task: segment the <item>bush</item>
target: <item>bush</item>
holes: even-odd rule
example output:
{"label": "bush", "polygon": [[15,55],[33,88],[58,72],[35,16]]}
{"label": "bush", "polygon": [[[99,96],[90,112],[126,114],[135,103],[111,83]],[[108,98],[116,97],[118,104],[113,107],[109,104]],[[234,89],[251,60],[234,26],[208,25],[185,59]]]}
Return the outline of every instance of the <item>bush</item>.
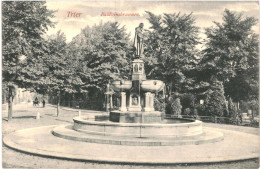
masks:
{"label": "bush", "polygon": [[195,108],[197,112],[198,116],[209,116],[207,112],[205,110],[205,105],[198,104],[197,106],[196,104],[196,108]]}
{"label": "bush", "polygon": [[238,109],[237,108],[233,102],[231,98],[229,98],[228,102],[228,106],[229,116],[228,116],[230,119],[231,124],[238,124],[239,120],[240,121]]}
{"label": "bush", "polygon": [[180,100],[181,99],[178,98],[174,99],[172,104],[171,105],[172,110],[172,114],[179,116],[181,115],[182,106],[180,102]]}
{"label": "bush", "polygon": [[253,115],[255,116],[259,115],[259,104],[258,100],[252,100],[248,102],[249,108],[250,109],[253,111]]}
{"label": "bush", "polygon": [[183,110],[183,111],[187,108],[194,108],[195,96],[192,94],[185,94],[181,96],[181,99],[180,99]]}
{"label": "bush", "polygon": [[198,116],[198,109],[196,108],[193,109],[193,114],[195,117]]}
{"label": "bush", "polygon": [[221,117],[225,115],[223,114],[228,114],[227,103],[224,94],[224,90],[222,82],[218,81],[217,79],[213,79],[212,81],[211,88],[209,93],[212,93],[209,95],[209,99],[210,100],[206,101],[205,108],[206,106],[206,111],[212,116],[219,116]]}
{"label": "bush", "polygon": [[165,114],[169,114],[168,115],[172,114],[172,110],[171,105],[173,102],[173,97],[171,96],[167,98],[165,105]]}
{"label": "bush", "polygon": [[191,115],[191,111],[190,108],[185,108],[184,111],[184,115],[188,115],[186,116]]}
{"label": "bush", "polygon": [[245,101],[240,101],[240,105],[239,103],[240,107],[239,105],[240,109],[244,112],[247,112],[249,108],[249,106],[247,102]]}
{"label": "bush", "polygon": [[155,97],[154,100],[154,108],[157,112],[158,111],[165,113],[166,109],[166,106],[164,98]]}
{"label": "bush", "polygon": [[172,114],[171,104],[170,103],[166,103],[165,109],[165,113],[168,114]]}
{"label": "bush", "polygon": [[253,119],[250,121],[250,126],[255,127],[259,127],[259,122]]}

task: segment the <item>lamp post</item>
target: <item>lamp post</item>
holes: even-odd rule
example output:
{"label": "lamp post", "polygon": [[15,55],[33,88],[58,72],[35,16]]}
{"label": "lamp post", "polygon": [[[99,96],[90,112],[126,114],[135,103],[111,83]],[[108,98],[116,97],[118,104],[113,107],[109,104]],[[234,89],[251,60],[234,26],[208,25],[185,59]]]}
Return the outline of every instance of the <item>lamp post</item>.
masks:
{"label": "lamp post", "polygon": [[106,111],[107,113],[110,109],[110,112],[113,106],[112,100],[112,96],[114,93],[110,88],[110,80],[109,83],[107,85],[105,94],[106,106]]}

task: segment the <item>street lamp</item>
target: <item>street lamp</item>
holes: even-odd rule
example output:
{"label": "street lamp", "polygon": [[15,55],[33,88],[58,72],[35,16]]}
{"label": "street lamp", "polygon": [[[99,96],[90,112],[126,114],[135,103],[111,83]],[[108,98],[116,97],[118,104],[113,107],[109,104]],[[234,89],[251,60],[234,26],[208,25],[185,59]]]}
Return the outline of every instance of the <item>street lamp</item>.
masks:
{"label": "street lamp", "polygon": [[114,93],[112,89],[111,91],[110,84],[110,80],[107,85],[105,94],[106,98],[105,96],[106,106],[106,112],[108,112],[110,108],[110,112],[111,111],[113,106],[112,100],[112,96]]}

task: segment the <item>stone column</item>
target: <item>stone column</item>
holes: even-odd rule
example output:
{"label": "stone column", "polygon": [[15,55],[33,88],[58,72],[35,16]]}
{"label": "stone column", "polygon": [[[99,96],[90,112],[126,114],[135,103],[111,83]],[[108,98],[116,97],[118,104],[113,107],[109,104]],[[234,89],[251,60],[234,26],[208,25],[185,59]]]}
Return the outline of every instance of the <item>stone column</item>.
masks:
{"label": "stone column", "polygon": [[151,111],[150,105],[149,100],[150,102],[150,97],[151,93],[150,92],[146,92],[145,95],[145,106],[144,111]]}
{"label": "stone column", "polygon": [[120,111],[127,111],[126,104],[126,93],[125,92],[121,92],[121,100]]}
{"label": "stone column", "polygon": [[114,108],[113,107],[113,100],[112,95],[109,95],[110,99],[110,109]]}
{"label": "stone column", "polygon": [[150,95],[150,100],[149,98],[150,103],[150,107],[151,111],[154,111],[154,94],[152,92]]}
{"label": "stone column", "polygon": [[109,112],[109,95],[107,93],[105,96],[105,100],[106,104],[105,102],[106,106],[106,112]]}

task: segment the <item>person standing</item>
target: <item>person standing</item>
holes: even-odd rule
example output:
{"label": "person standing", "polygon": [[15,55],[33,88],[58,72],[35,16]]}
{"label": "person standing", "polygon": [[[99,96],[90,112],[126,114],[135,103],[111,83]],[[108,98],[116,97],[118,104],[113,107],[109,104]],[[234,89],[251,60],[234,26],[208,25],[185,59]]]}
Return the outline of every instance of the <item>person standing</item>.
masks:
{"label": "person standing", "polygon": [[45,102],[44,98],[42,102],[43,106],[44,108],[45,106]]}

